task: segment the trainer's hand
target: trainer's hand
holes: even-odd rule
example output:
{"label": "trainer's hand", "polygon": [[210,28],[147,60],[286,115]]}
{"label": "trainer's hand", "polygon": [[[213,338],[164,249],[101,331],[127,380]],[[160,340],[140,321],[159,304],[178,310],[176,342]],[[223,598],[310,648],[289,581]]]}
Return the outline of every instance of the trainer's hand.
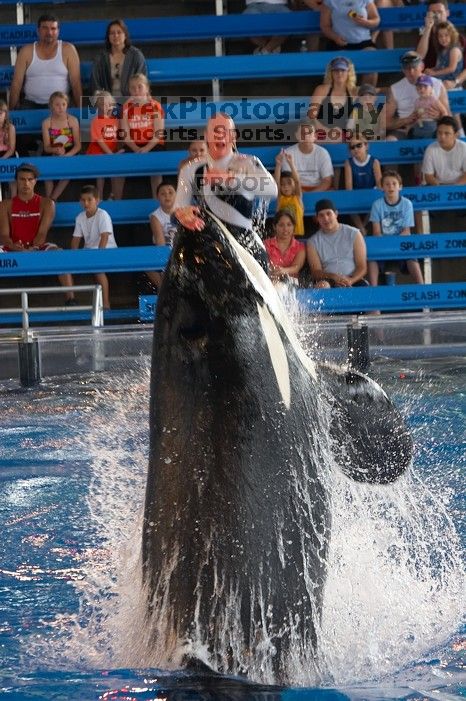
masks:
{"label": "trainer's hand", "polygon": [[174,211],[175,218],[177,218],[181,225],[190,230],[195,231],[201,231],[205,227],[205,223],[202,218],[199,217],[200,212],[199,208],[195,206],[188,206],[186,207],[179,208]]}

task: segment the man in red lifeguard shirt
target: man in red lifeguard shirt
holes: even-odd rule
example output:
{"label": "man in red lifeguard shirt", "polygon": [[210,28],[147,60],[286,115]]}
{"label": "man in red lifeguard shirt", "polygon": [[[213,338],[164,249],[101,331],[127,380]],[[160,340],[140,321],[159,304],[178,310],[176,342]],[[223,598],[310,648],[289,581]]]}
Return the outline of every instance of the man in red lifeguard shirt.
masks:
{"label": "man in red lifeguard shirt", "polygon": [[[35,193],[35,188],[39,173],[36,167],[31,164],[23,163],[16,170],[17,195],[10,199],[0,202],[0,251],[7,252],[32,252],[44,250],[58,250],[58,246],[46,241],[47,235],[55,215],[55,204],[50,198],[41,196]],[[70,274],[64,274],[59,276],[60,283],[65,286],[73,284]],[[74,293],[70,292],[66,294],[68,303],[74,301]]]}

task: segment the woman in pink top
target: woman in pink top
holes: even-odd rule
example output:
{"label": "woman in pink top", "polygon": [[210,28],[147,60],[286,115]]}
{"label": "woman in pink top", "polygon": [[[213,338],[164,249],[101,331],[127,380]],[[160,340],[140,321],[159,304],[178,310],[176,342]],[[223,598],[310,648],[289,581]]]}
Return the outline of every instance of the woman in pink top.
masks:
{"label": "woman in pink top", "polygon": [[277,212],[274,218],[274,228],[275,236],[264,241],[269,258],[270,275],[273,281],[282,280],[285,276],[289,276],[297,283],[298,276],[305,263],[305,247],[303,243],[298,241],[294,238],[295,230],[295,220],[293,214],[285,208]]}

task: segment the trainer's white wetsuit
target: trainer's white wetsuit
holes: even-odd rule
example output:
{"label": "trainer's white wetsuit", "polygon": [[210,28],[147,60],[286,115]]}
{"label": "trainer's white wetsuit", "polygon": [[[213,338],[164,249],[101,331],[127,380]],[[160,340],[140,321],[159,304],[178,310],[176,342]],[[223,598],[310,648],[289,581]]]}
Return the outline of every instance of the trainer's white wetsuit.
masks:
{"label": "trainer's white wetsuit", "polygon": [[[194,204],[206,212],[210,211],[222,221],[238,240],[243,245],[262,262],[266,257],[265,250],[261,239],[253,229],[253,219],[254,202],[256,198],[267,199],[277,198],[277,185],[270,173],[266,170],[260,160],[254,157],[234,153],[215,161],[210,156],[200,159],[195,159],[185,165],[180,171],[174,210]],[[204,176],[207,166],[215,171],[232,173],[227,185],[206,182]]]}

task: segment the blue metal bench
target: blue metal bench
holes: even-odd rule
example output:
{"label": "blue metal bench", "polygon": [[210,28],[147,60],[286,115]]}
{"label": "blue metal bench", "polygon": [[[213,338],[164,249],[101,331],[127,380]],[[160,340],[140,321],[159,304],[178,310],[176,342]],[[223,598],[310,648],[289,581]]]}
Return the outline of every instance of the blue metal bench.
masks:
{"label": "blue metal bench", "polygon": [[[147,60],[149,78],[152,83],[177,83],[208,82],[214,79],[229,80],[247,80],[263,78],[320,76],[324,74],[327,63],[335,56],[335,52],[315,52],[313,53],[289,53],[285,55],[239,55],[152,59]],[[373,72],[387,73],[400,71],[400,57],[406,49],[387,50],[383,49],[375,51],[348,51],[343,53],[352,60],[358,73]],[[0,66],[0,86],[7,87],[11,84],[14,68],[9,66]],[[81,63],[81,76],[84,83],[90,81],[91,63]]]}
{"label": "blue metal bench", "polygon": [[[232,116],[237,127],[252,125],[269,125],[277,128],[293,124],[306,117],[310,100],[309,96],[284,97],[277,98],[244,98],[237,100],[226,98],[215,102],[206,98],[200,97],[175,103],[169,101],[163,97],[159,98],[165,112],[165,125],[168,131],[182,128],[204,128],[207,120],[213,113],[224,112]],[[42,121],[49,115],[49,110],[42,109],[38,110],[15,110],[10,113],[10,118],[18,133],[33,134],[40,133]],[[70,112],[80,120],[82,139],[86,142],[89,138],[90,122],[97,112],[90,105],[82,108],[71,108]],[[453,90],[448,92],[450,104],[453,113],[466,111],[466,90]]]}
{"label": "blue metal bench", "polygon": [[[65,272],[88,273],[104,270],[108,272],[143,271],[148,270],[164,270],[171,250],[165,246],[136,246],[102,250],[69,250],[42,252],[35,254],[13,253],[3,254],[0,258],[0,279],[22,276],[47,275],[57,275]],[[375,260],[408,259],[414,256],[437,258],[449,258],[466,256],[466,231],[433,235],[427,235],[370,237],[366,238],[368,259]]]}
{"label": "blue metal bench", "polygon": [[[465,207],[466,201],[466,186],[450,187],[446,186],[432,187],[404,188],[402,194],[412,200],[415,210],[452,210]],[[352,191],[337,191],[325,193],[306,193],[304,197],[305,211],[306,215],[313,215],[316,201],[321,198],[324,194],[332,198],[341,214],[368,212],[373,201],[382,195],[380,191],[372,190],[359,190],[357,200]],[[109,212],[115,225],[125,225],[148,222],[150,213],[157,207],[157,202],[150,199],[133,199],[127,200],[102,202],[100,206]],[[69,202],[58,202],[56,206],[55,227],[69,227],[74,226],[75,218],[81,210],[79,203]],[[275,204],[269,209],[274,210]]]}
{"label": "blue metal bench", "polygon": [[[127,19],[127,24],[132,40],[136,44],[154,43],[174,41],[193,41],[213,39],[217,37],[230,38],[239,38],[257,35],[300,35],[320,32],[319,14],[312,11],[262,15],[248,15],[246,23],[242,14],[169,17],[155,17],[139,19]],[[78,45],[102,44],[108,22],[104,20],[61,22],[60,35],[62,39]],[[426,9],[419,7],[389,8],[380,10],[381,22],[380,29],[415,29],[423,25]],[[35,24],[14,25],[0,25],[0,47],[6,47],[33,42],[37,37]],[[450,6],[450,19],[457,27],[466,24],[466,9],[463,4],[455,5]]]}
{"label": "blue metal bench", "polygon": [[[40,173],[40,179],[58,179],[62,178],[85,179],[100,177],[129,176],[146,176],[156,174],[172,175],[177,173],[180,160],[185,157],[189,141],[181,145],[183,150],[160,152],[145,154],[131,154],[91,156],[85,155],[75,156],[71,158],[50,158],[46,157],[26,158],[14,158],[0,160],[0,181],[4,182],[14,180],[16,167],[25,160],[36,165]],[[374,142],[371,146],[371,153],[385,165],[394,164],[405,164],[421,162],[425,150],[431,141],[422,139],[393,142]],[[256,155],[268,169],[273,169],[275,165],[275,157],[284,144],[254,148],[240,146],[240,151],[245,154]],[[335,167],[341,166],[348,157],[348,147],[344,144],[330,144],[326,147],[329,152]]]}
{"label": "blue metal bench", "polygon": [[[428,307],[434,309],[457,309],[466,307],[466,283],[442,283],[431,285],[405,285],[376,288],[357,288],[326,290],[297,290],[298,298],[302,305],[313,313],[367,312],[372,310],[395,311],[407,311]],[[103,250],[52,251],[35,254],[7,253],[0,258],[0,278],[35,275],[54,275],[66,272],[89,273],[104,270],[108,272],[118,272],[134,270],[164,270],[170,251],[167,247],[145,246]],[[451,257],[464,255],[466,251],[466,232],[425,236],[368,238],[367,243],[369,259],[402,258],[426,254],[432,257]],[[31,313],[32,321],[67,321],[89,319],[91,314],[72,313],[65,315],[61,312],[35,316]],[[156,297],[146,296],[140,299],[139,315],[142,320],[152,321]],[[9,314],[3,317],[0,312],[0,324],[16,323]],[[111,314],[106,314],[106,319],[122,317],[121,310],[113,310]],[[135,318],[135,310],[124,310],[124,318]],[[407,250],[406,243],[415,242],[417,248]],[[61,289],[57,286],[57,295]]]}
{"label": "blue metal bench", "polygon": [[[388,312],[401,311],[405,312],[426,309],[466,309],[466,283],[437,283],[430,285],[410,285],[352,288],[339,288],[323,290],[309,289],[302,289],[296,290],[296,296],[301,306],[310,313],[317,314],[367,313],[373,311],[381,311]],[[139,304],[139,312],[141,321],[150,322],[154,320],[154,312],[157,299],[155,295],[145,295],[140,297]]]}
{"label": "blue metal bench", "polygon": [[[437,187],[420,187],[404,188],[402,194],[412,201],[415,210],[452,210],[466,207],[466,186],[439,186]],[[336,191],[324,193],[305,193],[304,198],[305,211],[306,215],[313,215],[316,201],[324,196],[330,196],[341,214],[368,212],[374,200],[381,197],[381,192],[376,190],[359,190],[356,199],[353,191]],[[111,216],[114,224],[131,224],[148,222],[149,215],[158,204],[150,199],[138,199],[134,200],[106,201],[101,203],[102,208],[106,209]],[[54,225],[58,227],[72,226],[80,208],[78,203],[57,203]],[[272,212],[275,208],[275,203],[269,208]]]}

